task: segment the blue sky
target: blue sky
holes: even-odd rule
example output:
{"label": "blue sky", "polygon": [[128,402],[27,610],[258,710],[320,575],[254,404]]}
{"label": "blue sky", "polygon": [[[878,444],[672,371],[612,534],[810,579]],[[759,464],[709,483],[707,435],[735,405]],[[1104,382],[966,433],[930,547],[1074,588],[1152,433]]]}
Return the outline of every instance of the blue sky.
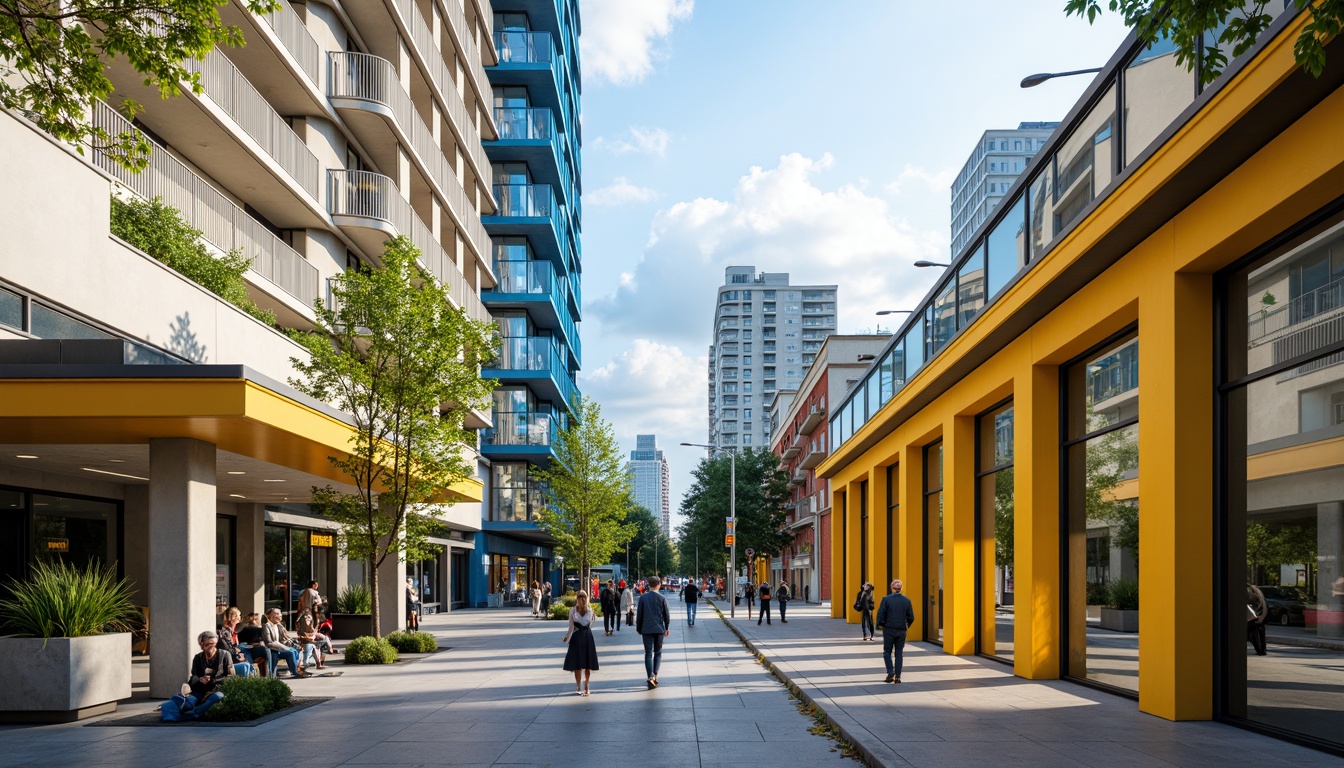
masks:
{"label": "blue sky", "polygon": [[727,265],[754,264],[759,271],[790,272],[794,283],[835,283],[839,285],[840,333],[870,332],[877,326],[876,309],[910,307],[928,290],[938,273],[909,266],[917,259],[943,260],[948,256],[950,183],[984,130],[1062,118],[1089,82],[1086,77],[1063,78],[1025,91],[1017,83],[1027,74],[1103,65],[1126,34],[1117,16],[1107,14],[1094,25],[1064,16],[1062,0],[982,0],[924,3],[867,0],[825,5],[797,0],[580,0],[583,30],[583,369],[579,387],[599,402],[627,452],[638,433],[656,433],[671,462],[673,520],[703,450],[679,447],[681,441],[704,442],[707,436],[707,357],[715,293]]}

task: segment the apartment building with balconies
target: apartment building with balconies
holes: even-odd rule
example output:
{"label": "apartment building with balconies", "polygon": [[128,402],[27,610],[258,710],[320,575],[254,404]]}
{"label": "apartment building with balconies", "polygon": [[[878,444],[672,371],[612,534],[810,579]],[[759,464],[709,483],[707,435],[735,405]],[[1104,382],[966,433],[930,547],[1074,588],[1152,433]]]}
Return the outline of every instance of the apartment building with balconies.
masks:
{"label": "apartment building with balconies", "polygon": [[494,47],[499,57],[485,72],[494,94],[490,112],[499,132],[484,143],[493,174],[494,211],[483,218],[492,240],[491,263],[498,283],[481,294],[501,331],[501,355],[485,373],[501,382],[494,401],[493,428],[485,432],[481,449],[491,464],[489,485],[490,507],[477,542],[488,571],[488,579],[472,589],[473,598],[483,602],[490,593],[514,593],[515,586],[548,579],[561,586],[551,561],[552,538],[539,528],[538,515],[545,498],[532,472],[550,466],[558,434],[576,414],[580,395],[575,381],[583,353],[578,329],[581,318],[581,173],[579,13],[577,0],[501,0],[493,4]]}
{"label": "apartment building with balconies", "polygon": [[725,284],[718,289],[709,359],[709,443],[717,448],[768,445],[770,431],[767,410],[777,391],[796,388],[808,371],[827,336],[835,332],[837,319],[837,285],[790,285],[788,273],[756,273],[754,266],[730,266],[725,269]]}
{"label": "apartment building with balconies", "polygon": [[[134,129],[151,142],[149,167],[131,174],[96,146],[77,152],[40,132],[20,114],[0,114],[0,152],[11,179],[0,199],[6,241],[0,247],[0,413],[0,505],[7,509],[2,572],[17,576],[38,556],[110,563],[132,581],[153,622],[152,695],[175,693],[200,628],[214,626],[217,606],[293,611],[302,585],[316,579],[327,596],[367,578],[363,564],[347,561],[334,547],[333,526],[308,507],[314,485],[354,490],[326,458],[348,450],[351,417],[294,391],[292,359],[306,354],[284,331],[314,328],[314,306],[329,299],[329,282],[348,269],[378,266],[386,239],[404,234],[417,246],[424,269],[446,283],[452,301],[473,319],[490,320],[480,292],[496,287],[492,241],[481,219],[497,213],[493,169],[482,142],[498,138],[493,89],[483,70],[497,61],[491,6],[472,0],[282,3],[274,13],[256,16],[237,0],[221,6],[223,20],[241,29],[246,45],[215,50],[189,65],[203,89],[162,100],[121,57],[107,64],[115,90],[107,102],[90,104],[91,120],[114,133]],[[236,250],[250,260],[246,293],[277,322],[260,322],[119,239],[110,224],[113,199],[163,199],[220,255]],[[443,493],[459,503],[439,509],[433,556],[423,561],[382,565],[383,628],[402,625],[404,579],[411,577],[430,612],[468,605],[469,570],[486,571],[471,554],[482,525],[486,463],[472,451],[478,476]],[[116,108],[128,97],[145,107],[131,123]],[[488,414],[472,413],[467,425],[488,428]]]}

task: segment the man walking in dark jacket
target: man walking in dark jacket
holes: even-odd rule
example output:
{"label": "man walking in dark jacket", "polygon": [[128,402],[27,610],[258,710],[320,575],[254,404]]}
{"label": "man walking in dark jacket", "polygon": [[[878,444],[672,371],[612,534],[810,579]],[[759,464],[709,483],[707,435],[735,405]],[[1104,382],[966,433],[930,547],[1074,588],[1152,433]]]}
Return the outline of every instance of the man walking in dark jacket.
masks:
{"label": "man walking in dark jacket", "polygon": [[700,592],[693,579],[688,579],[683,590],[682,598],[686,605],[687,621],[687,626],[694,626],[698,607],[698,599]]}
{"label": "man walking in dark jacket", "polygon": [[610,636],[619,625],[618,603],[612,579],[608,579],[606,583],[599,594],[599,602],[603,614],[605,635]]}
{"label": "man walking in dark jacket", "polygon": [[642,636],[645,652],[645,662],[648,690],[658,687],[658,676],[664,638],[670,635],[670,612],[667,601],[660,593],[661,577],[653,576],[648,579],[649,589],[639,597],[636,609],[636,629]]}
{"label": "man walking in dark jacket", "polygon": [[885,683],[899,683],[903,664],[903,650],[908,629],[915,619],[912,602],[902,594],[903,583],[898,579],[891,582],[891,593],[881,600],[875,624],[883,631],[884,638],[883,653],[887,673]]}

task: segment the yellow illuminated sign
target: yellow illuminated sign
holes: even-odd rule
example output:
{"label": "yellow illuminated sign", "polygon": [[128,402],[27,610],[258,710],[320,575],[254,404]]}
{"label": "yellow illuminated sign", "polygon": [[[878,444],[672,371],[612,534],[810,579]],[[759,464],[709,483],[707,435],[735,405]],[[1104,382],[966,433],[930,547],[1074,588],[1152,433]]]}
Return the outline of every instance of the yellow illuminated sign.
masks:
{"label": "yellow illuminated sign", "polygon": [[334,536],[331,534],[326,534],[310,532],[310,547],[330,548],[334,546]]}
{"label": "yellow illuminated sign", "polygon": [[46,542],[46,547],[48,551],[59,552],[69,552],[69,544],[68,539],[48,539]]}

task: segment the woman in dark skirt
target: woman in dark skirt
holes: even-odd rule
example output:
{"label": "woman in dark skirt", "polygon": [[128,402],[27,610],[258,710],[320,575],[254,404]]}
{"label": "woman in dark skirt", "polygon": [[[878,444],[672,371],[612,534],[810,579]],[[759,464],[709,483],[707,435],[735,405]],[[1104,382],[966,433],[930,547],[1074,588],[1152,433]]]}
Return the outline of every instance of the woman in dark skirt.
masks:
{"label": "woman in dark skirt", "polygon": [[576,695],[589,696],[589,682],[592,671],[599,668],[596,647],[591,628],[595,613],[589,603],[589,597],[586,591],[580,590],[576,596],[576,605],[570,610],[568,629],[564,639],[569,645],[563,666],[564,670],[573,672],[576,684]]}

